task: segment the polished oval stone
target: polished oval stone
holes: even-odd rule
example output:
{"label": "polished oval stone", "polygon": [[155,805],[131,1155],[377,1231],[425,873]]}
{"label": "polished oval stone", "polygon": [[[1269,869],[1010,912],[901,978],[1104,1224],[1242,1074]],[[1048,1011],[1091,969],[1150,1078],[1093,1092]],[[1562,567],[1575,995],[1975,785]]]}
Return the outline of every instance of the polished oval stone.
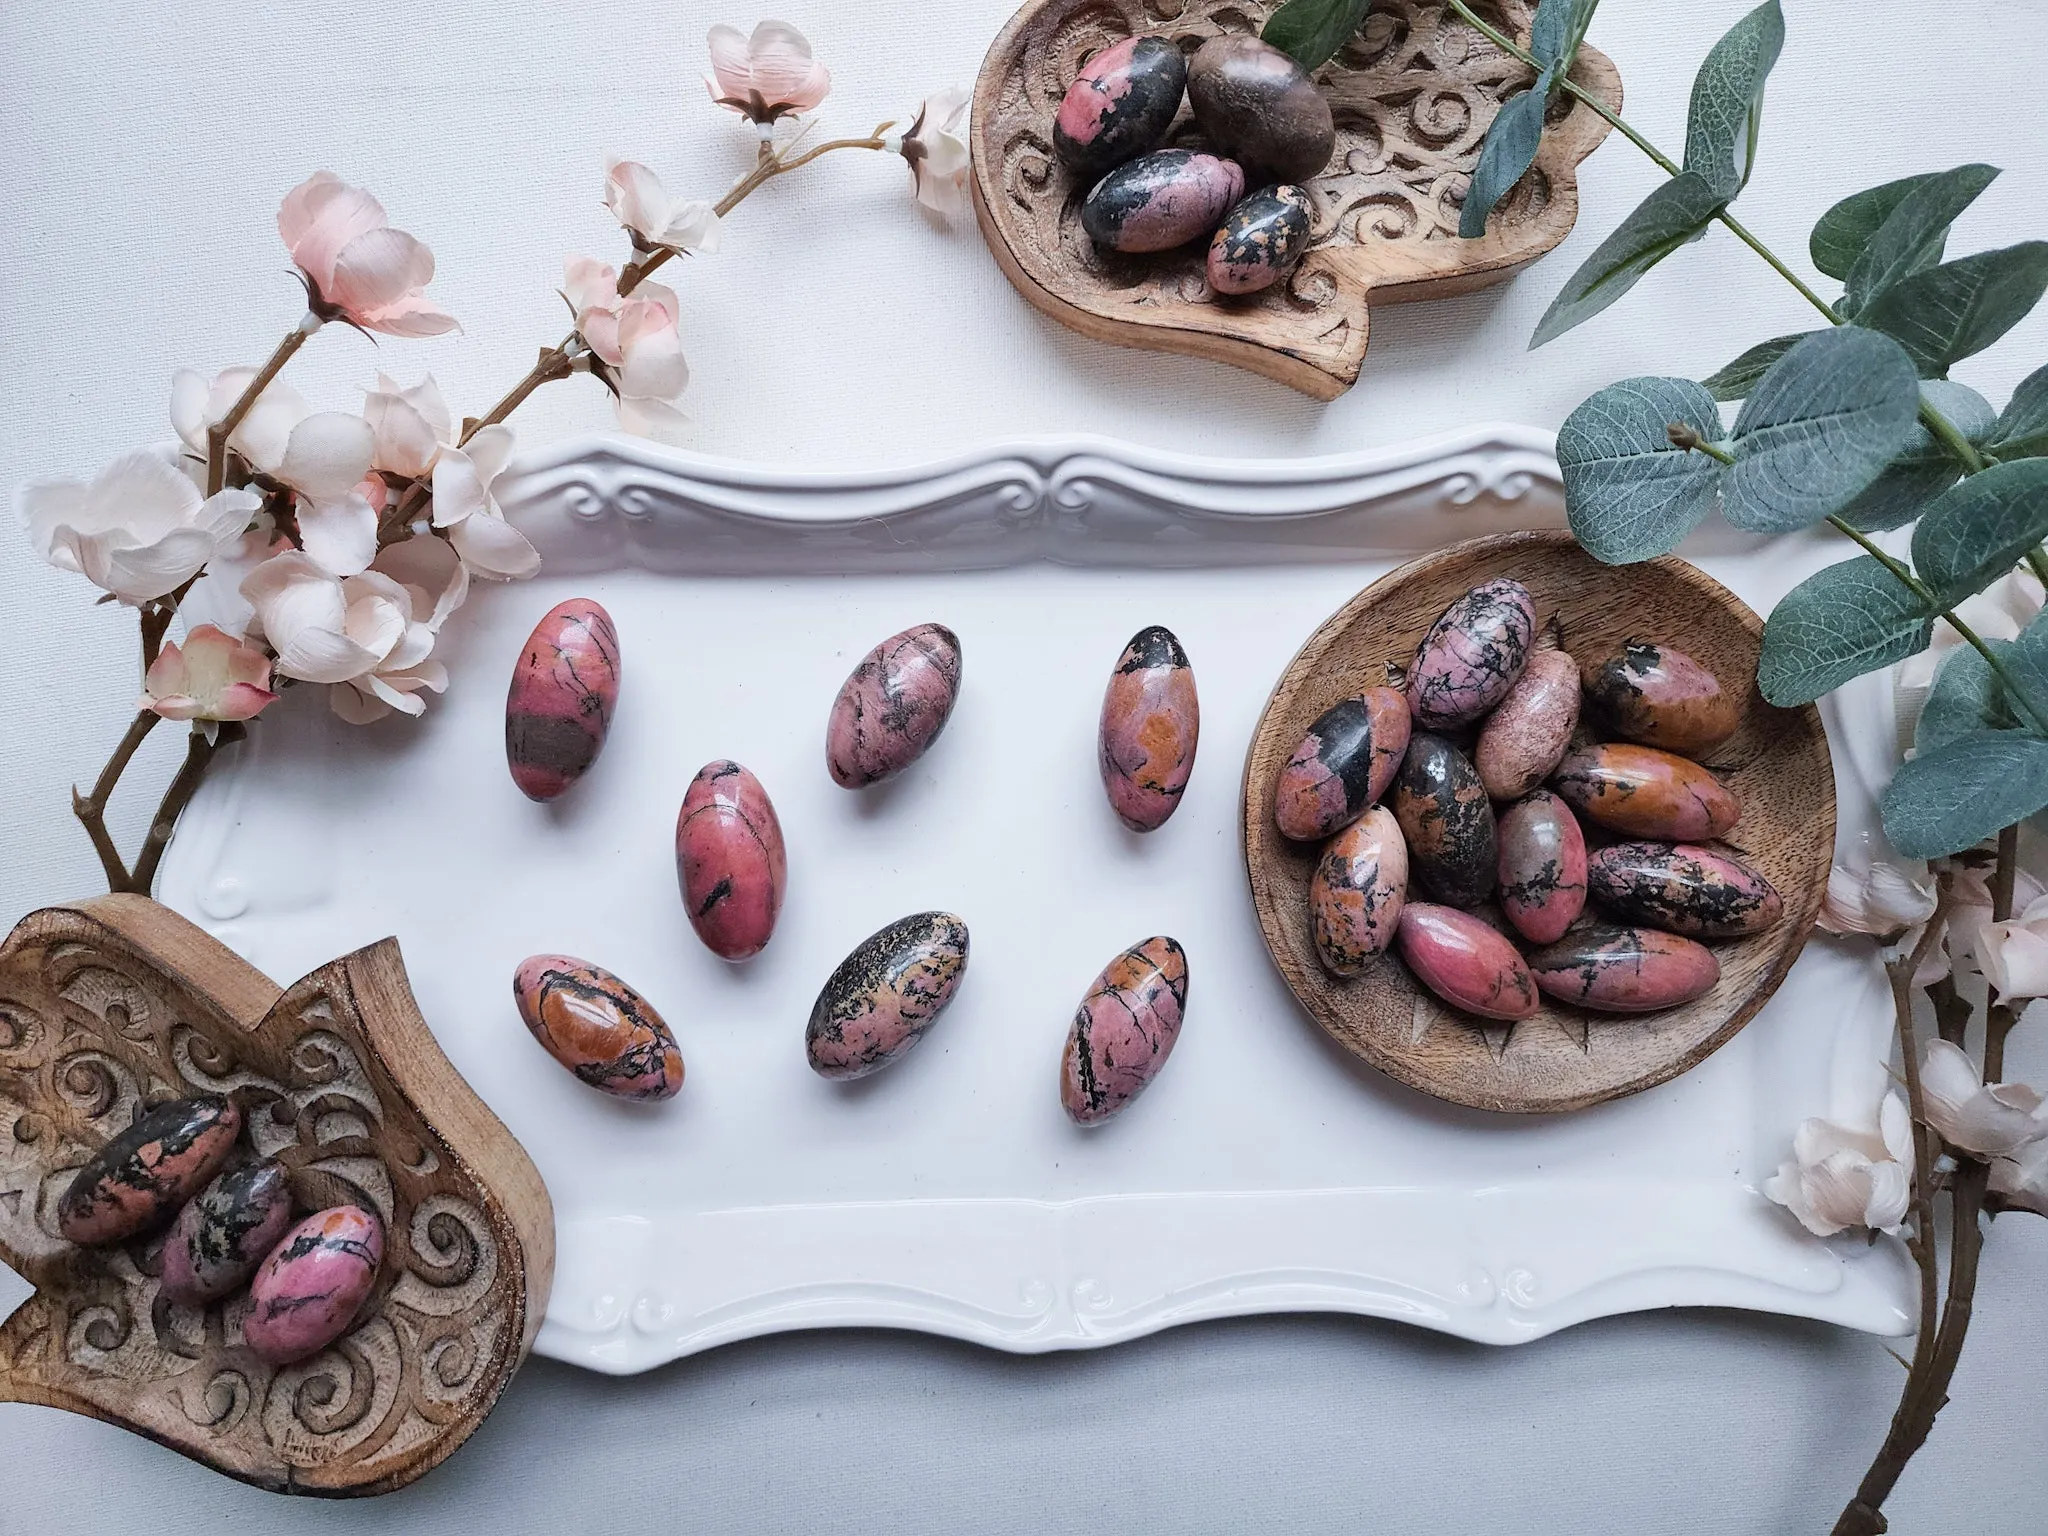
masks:
{"label": "polished oval stone", "polygon": [[1616,918],[1698,938],[1735,938],[1762,932],[1783,918],[1783,900],[1766,877],[1734,855],[1698,845],[1626,841],[1595,852],[1588,865],[1589,891],[1596,904]]}
{"label": "polished oval stone", "polygon": [[810,1066],[823,1077],[842,1080],[864,1077],[898,1060],[919,1042],[951,1001],[963,978],[969,957],[969,931],[963,920],[947,912],[924,912],[897,920],[860,943],[831,975],[814,1004],[805,1033]]}
{"label": "polished oval stone", "polygon": [[1209,234],[1243,191],[1244,175],[1235,162],[1188,149],[1157,150],[1109,171],[1088,194],[1080,211],[1083,230],[1097,245],[1127,253],[1146,253],[1173,248]]}
{"label": "polished oval stone", "polygon": [[1572,659],[1560,649],[1539,645],[1531,654],[1521,674],[1489,716],[1481,730],[1474,756],[1475,764],[1490,795],[1497,800],[1516,800],[1536,788],[1551,774],[1566,752],[1579,719],[1581,697],[1579,671]]}
{"label": "polished oval stone", "polygon": [[1409,902],[1402,908],[1396,937],[1400,955],[1421,983],[1450,1006],[1488,1019],[1517,1020],[1533,1016],[1541,1005],[1534,979],[1511,941],[1470,913],[1431,903]]}
{"label": "polished oval stone", "polygon": [[1586,665],[1583,680],[1586,693],[1618,734],[1636,742],[1693,757],[1710,750],[1732,737],[1740,723],[1740,706],[1711,671],[1679,649],[1643,640],[1628,640],[1620,653]]}
{"label": "polished oval stone", "polygon": [[1318,860],[1309,880],[1310,931],[1319,960],[1328,972],[1342,980],[1362,974],[1392,945],[1407,892],[1408,864],[1406,845],[1394,815],[1384,806],[1375,806],[1329,841]]}
{"label": "polished oval stone", "polygon": [[107,1246],[162,1227],[219,1171],[233,1149],[244,1117],[233,1100],[214,1095],[199,1095],[160,1103],[107,1143],[80,1168],[60,1198],[57,1209],[59,1231],[66,1240],[85,1246]]}
{"label": "polished oval stone", "polygon": [[1719,980],[1719,962],[1711,950],[1694,940],[1653,929],[1593,923],[1577,929],[1558,942],[1530,954],[1528,963],[1539,989],[1555,999],[1589,1009],[1621,1013],[1646,1013],[1683,1004],[1709,992]]}
{"label": "polished oval stone", "polygon": [[941,734],[953,710],[963,676],[963,654],[956,634],[942,625],[927,622],[888,638],[867,654],[846,680],[835,700],[827,727],[827,764],[833,780],[844,788],[857,789],[895,777],[923,754]]}
{"label": "polished oval stone", "polygon": [[1330,104],[1294,58],[1254,37],[1229,33],[1210,39],[1197,51],[1188,65],[1187,92],[1196,120],[1212,143],[1266,180],[1291,183],[1309,179],[1327,167],[1336,141]]}
{"label": "polished oval stone", "polygon": [[707,764],[693,779],[680,810],[674,836],[680,891],[691,925],[704,944],[723,959],[739,961],[759,953],[772,937],[786,886],[786,853],[782,831],[767,793],[749,769],[726,759]]}
{"label": "polished oval stone", "polygon": [[1301,187],[1284,184],[1254,191],[1231,208],[1213,236],[1206,261],[1206,273],[1211,286],[1219,293],[1237,295],[1261,291],[1280,281],[1296,267],[1310,246],[1314,210],[1310,197]]}
{"label": "polished oval stone", "polygon": [[1088,60],[1062,100],[1053,124],[1053,147],[1060,160],[1083,177],[1097,177],[1114,166],[1157,147],[1162,142],[1180,106],[1187,73],[1186,59],[1170,40],[1156,36],[1135,36],[1104,49]]}
{"label": "polished oval stone", "polygon": [[341,1205],[300,1221],[271,1251],[250,1283],[250,1309],[243,1321],[243,1338],[259,1358],[272,1365],[288,1365],[316,1354],[347,1332],[375,1284],[385,1248],[382,1221],[373,1213],[355,1205]]}
{"label": "polished oval stone", "polygon": [[1433,730],[1476,721],[1501,701],[1523,673],[1535,635],[1535,608],[1529,592],[1516,580],[1501,578],[1479,585],[1452,603],[1430,628],[1420,645],[1407,682],[1410,705],[1418,723]]}
{"label": "polished oval stone", "polygon": [[1194,765],[1199,735],[1199,703],[1189,659],[1174,634],[1156,624],[1137,633],[1121,653],[1104,697],[1099,726],[1099,767],[1110,804],[1124,825],[1136,832],[1149,832],[1164,824],[1177,809]]}
{"label": "polished oval stone", "polygon": [[1344,828],[1380,799],[1398,771],[1411,734],[1411,719],[1404,694],[1383,685],[1334,705],[1315,720],[1276,779],[1275,823],[1284,836],[1301,841],[1317,841]]}
{"label": "polished oval stone", "polygon": [[597,602],[579,598],[563,602],[546,614],[529,637],[515,666],[506,707],[506,752],[513,781],[531,800],[548,801],[562,794],[592,766],[604,745],[619,695],[621,655],[612,617]]}
{"label": "polished oval stone", "polygon": [[1499,819],[1498,895],[1503,914],[1522,937],[1539,944],[1558,940],[1583,911],[1588,897],[1588,853],[1582,829],[1568,805],[1554,793],[1538,789],[1510,807]]}
{"label": "polished oval stone", "polygon": [[638,992],[608,970],[573,957],[552,954],[528,957],[514,973],[514,994],[519,1013],[534,1037],[559,1063],[588,1085],[617,1097],[635,1100],[667,1099],[677,1094],[684,1080],[684,1064],[670,1028]]}
{"label": "polished oval stone", "polygon": [[1423,889],[1440,900],[1459,906],[1472,906],[1493,892],[1498,865],[1497,828],[1492,806],[1474,765],[1452,742],[1428,732],[1413,734],[1393,788],[1392,805],[1407,844],[1411,871]]}
{"label": "polished oval stone", "polygon": [[1174,939],[1157,935],[1124,951],[1105,968],[1083,998],[1072,1022],[1061,1060],[1060,1099],[1069,1117],[1078,1125],[1095,1125],[1114,1116],[1145,1090],[1166,1063],[1182,1028],[1189,978],[1184,950]]}
{"label": "polished oval stone", "polygon": [[162,1250],[161,1293],[177,1304],[205,1306],[232,1293],[248,1279],[292,1225],[292,1198],[283,1164],[267,1157],[221,1174],[181,1210]]}
{"label": "polished oval stone", "polygon": [[1624,743],[1588,746],[1568,753],[1553,776],[1553,787],[1581,814],[1609,829],[1635,837],[1704,842],[1722,836],[1737,823],[1742,808],[1738,795],[1708,770],[1687,759],[1650,747]]}

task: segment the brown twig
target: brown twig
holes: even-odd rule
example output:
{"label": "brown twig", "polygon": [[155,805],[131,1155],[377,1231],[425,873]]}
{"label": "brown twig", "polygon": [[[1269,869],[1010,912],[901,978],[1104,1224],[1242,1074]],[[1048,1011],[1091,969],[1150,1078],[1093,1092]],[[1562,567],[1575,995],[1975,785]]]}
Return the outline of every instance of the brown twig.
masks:
{"label": "brown twig", "polygon": [[310,316],[308,321],[289,332],[222,419],[208,429],[207,495],[217,494],[225,485],[228,442],[264,390],[312,333]]}
{"label": "brown twig", "polygon": [[82,795],[73,787],[73,812],[83,825],[101,862],[111,891],[118,893],[129,889],[131,875],[118,851],[105,824],[104,814],[114,789],[133,756],[162,717],[143,709],[131,722],[97,779],[90,795]]}
{"label": "brown twig", "polygon": [[230,722],[220,723],[212,740],[201,730],[195,728],[188,737],[187,754],[164,796],[151,823],[126,888],[136,894],[151,895],[156,872],[181,815],[200,786],[216,753],[246,733],[240,725]]}

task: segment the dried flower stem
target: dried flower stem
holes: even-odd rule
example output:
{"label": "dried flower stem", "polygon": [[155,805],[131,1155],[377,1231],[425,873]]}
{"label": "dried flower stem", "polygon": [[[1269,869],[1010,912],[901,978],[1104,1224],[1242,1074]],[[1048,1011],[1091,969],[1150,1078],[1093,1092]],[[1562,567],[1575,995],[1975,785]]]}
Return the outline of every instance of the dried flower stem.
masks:
{"label": "dried flower stem", "polygon": [[208,429],[207,492],[209,496],[219,493],[225,486],[228,443],[261,394],[318,326],[309,320],[300,324],[287,334],[223,418]]}
{"label": "dried flower stem", "polygon": [[220,749],[242,738],[245,730],[235,722],[221,722],[211,740],[202,729],[194,728],[188,737],[186,757],[166,791],[153,818],[126,888],[137,894],[150,895],[160,861],[176,829],[178,819],[199,788],[212,761]]}
{"label": "dried flower stem", "polygon": [[90,795],[82,795],[73,788],[73,813],[83,825],[101,862],[111,891],[120,892],[129,888],[131,875],[105,824],[104,813],[115,787],[136,752],[162,717],[143,709],[131,722],[97,779]]}

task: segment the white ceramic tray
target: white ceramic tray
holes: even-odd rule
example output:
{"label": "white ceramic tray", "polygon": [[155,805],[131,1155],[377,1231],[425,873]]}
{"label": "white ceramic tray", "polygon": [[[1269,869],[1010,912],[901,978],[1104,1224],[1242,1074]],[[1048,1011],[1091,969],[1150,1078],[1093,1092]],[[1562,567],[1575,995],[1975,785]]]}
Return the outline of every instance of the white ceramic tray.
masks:
{"label": "white ceramic tray", "polygon": [[[633,1372],[722,1342],[783,1329],[848,1325],[918,1328],[1022,1352],[1099,1345],[1198,1319],[1268,1311],[1339,1310],[1401,1319],[1486,1342],[1518,1342],[1599,1315],[1680,1304],[1755,1307],[1895,1334],[1907,1328],[1907,1271],[1893,1244],[1817,1243],[1757,1193],[1801,1116],[1867,1107],[1882,1089],[1888,1006],[1874,958],[1817,941],[1750,1028],[1698,1070],[1653,1091],[1576,1116],[1529,1120],[1452,1109],[1403,1090],[1338,1052],[1293,1004],[1259,942],[1233,832],[1244,751],[1273,679],[1319,620],[1399,559],[1472,535],[1562,522],[1548,435],[1500,428],[1406,449],[1308,461],[1212,462],[1081,439],[1023,443],[920,470],[840,476],[771,472],[605,439],[526,463],[509,496],[547,561],[535,583],[480,592],[445,636],[455,687],[421,721],[352,730],[304,695],[277,711],[194,805],[163,876],[163,897],[280,979],[389,932],[399,935],[424,1012],[455,1063],[533,1153],[557,1202],[561,1261],[540,1351],[603,1371]],[[974,933],[968,982],[925,1044],[893,1070],[849,1086],[810,1074],[801,1035],[816,988],[852,944],[897,915],[934,906],[963,913]],[[574,593],[604,601],[622,632],[624,693],[606,754],[575,792],[546,808],[519,796],[503,767],[501,709],[512,659],[539,614]],[[684,786],[702,762],[725,755],[752,766],[775,798],[790,843],[790,898],[769,952],[742,969],[717,962],[689,934],[674,887],[671,827]],[[606,1101],[547,1061],[510,1006],[514,964],[542,949],[579,954],[627,976],[673,1023],[689,1067],[681,1098],[653,1108]],[[1191,955],[1189,1020],[1168,1070],[1126,1115],[1093,1133],[1071,1127],[1056,1102],[1056,1062],[1074,1003],[1114,951],[1155,931],[1177,936]],[[1150,839],[1119,829],[1095,778],[1094,726],[1107,670],[1129,634],[1154,621],[1173,628],[1192,655],[1204,706],[1201,754],[1182,810]],[[946,736],[905,779],[859,797],[835,788],[823,769],[825,713],[853,660],[883,635],[930,618],[963,636],[966,686]],[[1867,830],[1890,736],[1881,686],[1831,705],[1844,839]],[[1807,539],[1756,545],[1725,535],[1689,553],[1760,609],[1837,550]]]}

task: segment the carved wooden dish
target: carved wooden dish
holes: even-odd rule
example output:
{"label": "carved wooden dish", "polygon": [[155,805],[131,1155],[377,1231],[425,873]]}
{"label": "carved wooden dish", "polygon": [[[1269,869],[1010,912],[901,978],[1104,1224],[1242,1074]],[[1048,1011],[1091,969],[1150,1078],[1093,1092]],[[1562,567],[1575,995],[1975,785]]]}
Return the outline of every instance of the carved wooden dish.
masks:
{"label": "carved wooden dish", "polygon": [[[1469,541],[1401,567],[1362,592],[1314,633],[1281,677],[1252,740],[1242,792],[1242,831],[1253,900],[1268,948],[1300,1003],[1340,1045],[1406,1085],[1451,1102],[1490,1110],[1536,1112],[1578,1109],[1643,1090],[1692,1068],[1735,1035],[1781,984],[1807,939],[1825,891],[1832,858],[1835,808],[1832,760],[1816,708],[1773,708],[1753,688],[1763,625],[1745,604],[1700,570],[1671,556],[1624,568],[1601,566],[1564,533],[1522,533]],[[1661,639],[1693,655],[1730,687],[1749,681],[1739,732],[1708,761],[1742,796],[1743,816],[1726,841],[1766,874],[1785,900],[1783,921],[1750,939],[1713,943],[1723,971],[1714,990],[1682,1007],[1636,1017],[1596,1014],[1546,1000],[1537,1016],[1511,1025],[1477,1021],[1437,1003],[1391,955],[1354,982],[1335,982],[1318,965],[1309,931],[1307,886],[1318,849],[1283,838],[1273,824],[1274,779],[1313,720],[1332,704],[1382,679],[1387,661],[1406,661],[1443,608],[1473,585],[1495,576],[1512,576],[1531,590],[1540,626],[1557,615],[1566,650],[1578,658],[1609,653],[1631,636]],[[1588,824],[1589,842],[1605,840]]]}
{"label": "carved wooden dish", "polygon": [[[972,109],[973,197],[981,230],[1008,278],[1034,306],[1084,335],[1125,345],[1185,353],[1250,369],[1325,401],[1355,383],[1368,343],[1369,305],[1453,296],[1500,282],[1561,242],[1577,218],[1576,167],[1605,136],[1609,125],[1586,105],[1562,97],[1533,168],[1497,209],[1483,239],[1457,236],[1461,204],[1486,131],[1504,98],[1529,85],[1533,73],[1435,0],[1376,0],[1361,33],[1315,76],[1332,103],[1338,138],[1329,168],[1308,185],[1316,210],[1312,248],[1290,279],[1259,294],[1223,300],[1206,286],[1203,242],[1152,256],[1098,252],[1080,228],[1079,205],[1088,188],[1053,157],[1052,116],[1085,59],[1132,33],[1168,35],[1188,54],[1219,32],[1257,32],[1271,6],[1252,0],[1029,0],[991,45],[977,80]],[[1571,76],[1618,111],[1622,84],[1610,59],[1585,47]],[[1498,0],[1488,6],[1505,28],[1526,39],[1533,3]],[[1168,142],[1199,146],[1200,136],[1184,104]]]}
{"label": "carved wooden dish", "polygon": [[[115,896],[30,914],[0,948],[0,1258],[37,1288],[0,1330],[0,1399],[55,1406],[124,1426],[241,1480],[276,1491],[333,1496],[384,1493],[438,1466],[483,1421],[529,1349],[544,1313],[553,1270],[553,1214],[532,1161],[441,1054],[415,1007],[395,941],[387,940],[325,966],[284,991],[169,909],[137,896]],[[369,1200],[386,1223],[386,1257],[375,1289],[348,1333],[320,1355],[281,1370],[262,1363],[240,1340],[246,1293],[205,1311],[171,1305],[159,1295],[149,1243],[87,1251],[57,1237],[55,1206],[75,1169],[149,1104],[197,1092],[231,1094],[245,1110],[244,1138],[288,1167],[297,1201],[310,1211],[343,1199]]]}

